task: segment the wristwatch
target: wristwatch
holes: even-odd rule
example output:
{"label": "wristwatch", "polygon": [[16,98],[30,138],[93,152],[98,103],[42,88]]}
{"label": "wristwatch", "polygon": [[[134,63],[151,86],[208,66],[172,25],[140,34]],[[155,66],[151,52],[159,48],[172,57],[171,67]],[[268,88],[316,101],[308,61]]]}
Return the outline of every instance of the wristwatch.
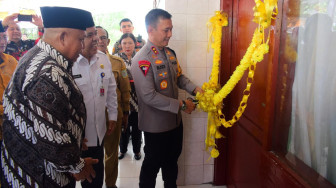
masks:
{"label": "wristwatch", "polygon": [[183,99],[182,102],[183,103],[181,107],[181,110],[184,111],[187,109],[187,106],[185,101]]}

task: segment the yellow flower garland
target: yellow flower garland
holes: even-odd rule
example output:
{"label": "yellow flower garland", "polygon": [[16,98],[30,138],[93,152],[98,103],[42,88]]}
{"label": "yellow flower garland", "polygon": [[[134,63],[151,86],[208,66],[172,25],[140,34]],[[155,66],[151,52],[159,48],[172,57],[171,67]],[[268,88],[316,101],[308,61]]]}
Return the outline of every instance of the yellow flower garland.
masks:
{"label": "yellow flower garland", "polygon": [[[214,48],[213,66],[209,82],[203,84],[202,88],[205,92],[196,94],[196,99],[199,100],[199,108],[208,113],[208,119],[207,136],[205,142],[207,151],[211,147],[211,157],[216,158],[219,154],[215,141],[215,140],[223,137],[218,130],[218,128],[221,124],[226,127],[231,127],[235,122],[239,120],[247,105],[247,101],[250,94],[250,90],[252,83],[257,62],[261,62],[265,54],[268,53],[269,48],[268,44],[269,38],[265,43],[264,38],[264,30],[271,25],[271,19],[276,19],[274,17],[277,13],[277,0],[264,0],[264,3],[260,0],[255,0],[256,6],[253,8],[254,12],[254,17],[253,21],[258,23],[259,27],[255,31],[251,42],[246,53],[240,63],[227,82],[221,89],[218,81],[222,34],[222,27],[228,25],[227,16],[223,13],[217,10],[215,14],[209,21],[208,26],[212,31],[211,32],[214,40],[210,39],[211,47]],[[231,120],[227,121],[222,113],[222,101],[233,89],[238,82],[243,76],[245,71],[248,67],[249,69],[246,88],[243,93],[244,94],[237,112],[235,114]]]}

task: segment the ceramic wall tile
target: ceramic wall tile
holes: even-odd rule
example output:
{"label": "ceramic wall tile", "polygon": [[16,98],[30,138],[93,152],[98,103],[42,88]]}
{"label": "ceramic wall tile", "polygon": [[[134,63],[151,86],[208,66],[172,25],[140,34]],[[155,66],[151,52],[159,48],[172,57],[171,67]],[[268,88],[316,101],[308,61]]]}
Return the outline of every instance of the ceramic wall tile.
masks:
{"label": "ceramic wall tile", "polygon": [[207,61],[206,58],[207,54],[206,52],[207,46],[207,42],[200,42],[188,41],[187,44],[187,67],[190,68],[206,68]]}
{"label": "ceramic wall tile", "polygon": [[172,31],[173,33],[171,39],[172,40],[186,40],[187,36],[187,15],[183,14],[174,14],[173,16],[172,14],[173,31]]}
{"label": "ceramic wall tile", "polygon": [[204,119],[206,118],[190,118],[190,123],[188,126],[184,126],[184,131],[185,139],[184,137],[185,142],[195,142],[204,141]]}
{"label": "ceramic wall tile", "polygon": [[207,27],[208,15],[187,15],[187,40],[190,41],[202,41],[207,42],[208,40],[208,31]]}
{"label": "ceramic wall tile", "polygon": [[188,77],[192,82],[198,86],[202,86],[203,83],[206,82],[207,78],[206,80],[207,71],[206,73],[206,68],[189,68],[188,66],[187,71]]}
{"label": "ceramic wall tile", "polygon": [[203,183],[206,183],[213,182],[214,169],[214,165],[204,165],[203,168]]}
{"label": "ceramic wall tile", "polygon": [[166,0],[165,3],[165,11],[166,9],[169,13],[173,14],[176,13],[182,14],[180,13],[185,14],[187,14],[188,8],[188,0]]}
{"label": "ceramic wall tile", "polygon": [[187,7],[188,12],[186,13],[191,14],[208,14],[209,2],[208,0],[188,0],[188,9]]}
{"label": "ceramic wall tile", "polygon": [[198,185],[203,183],[204,169],[203,165],[189,165],[185,166],[185,184],[188,185]]}
{"label": "ceramic wall tile", "polygon": [[183,165],[179,165],[178,168],[178,177],[176,181],[177,185],[182,186],[180,185],[185,185],[185,166]]}
{"label": "ceramic wall tile", "polygon": [[198,141],[200,142],[186,142],[184,143],[185,149],[184,148],[185,154],[184,158],[185,160],[185,165],[203,165],[203,156],[204,146],[203,141]]}
{"label": "ceramic wall tile", "polygon": [[208,0],[209,5],[208,8],[208,12],[209,10],[208,14],[213,15],[215,15],[215,11],[219,11],[220,9],[220,0]]}

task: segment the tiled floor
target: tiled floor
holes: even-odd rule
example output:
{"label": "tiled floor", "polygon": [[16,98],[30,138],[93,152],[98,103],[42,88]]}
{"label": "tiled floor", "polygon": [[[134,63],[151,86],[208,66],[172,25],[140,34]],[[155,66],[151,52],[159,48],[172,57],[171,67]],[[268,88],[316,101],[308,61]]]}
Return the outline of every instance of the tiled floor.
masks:
{"label": "tiled floor", "polygon": [[[119,172],[117,181],[116,185],[120,188],[138,188],[139,178],[140,171],[143,159],[144,154],[143,153],[143,149],[141,149],[142,154],[142,158],[138,161],[134,159],[132,149],[132,147],[131,142],[128,147],[128,152],[126,153],[125,158],[119,161]],[[213,186],[210,184],[204,184],[200,185],[196,185],[180,186],[177,187],[181,188],[214,188],[212,187],[219,188],[226,188],[226,186]],[[157,188],[164,188],[161,174],[161,170],[157,176],[156,187]],[[81,188],[81,186],[79,182],[77,182],[76,188]],[[103,187],[105,188],[105,184]],[[142,146],[143,148],[143,143]]]}

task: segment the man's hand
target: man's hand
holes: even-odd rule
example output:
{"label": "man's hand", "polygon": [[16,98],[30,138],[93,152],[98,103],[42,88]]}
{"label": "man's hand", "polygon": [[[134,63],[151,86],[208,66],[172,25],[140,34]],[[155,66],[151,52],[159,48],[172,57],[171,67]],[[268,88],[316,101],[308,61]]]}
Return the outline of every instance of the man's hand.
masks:
{"label": "man's hand", "polygon": [[116,126],[116,121],[110,120],[109,121],[109,126],[107,131],[107,135],[110,135],[112,133]]}
{"label": "man's hand", "polygon": [[96,176],[96,174],[92,166],[93,165],[98,163],[100,161],[97,159],[93,159],[89,157],[90,158],[84,158],[85,164],[80,173],[74,174],[73,175],[76,181],[83,180],[87,179],[86,180],[91,183],[93,178],[97,177]]}
{"label": "man's hand", "polygon": [[194,90],[193,93],[195,96],[197,93],[201,93],[201,94],[205,92],[201,89],[201,88],[197,86]]}
{"label": "man's hand", "polygon": [[128,113],[124,113],[123,115],[122,122],[122,129],[125,130],[127,129],[128,121],[129,114]]}
{"label": "man's hand", "polygon": [[39,31],[41,29],[43,29],[43,22],[41,16],[36,15],[32,15],[32,19],[33,18],[31,23],[32,23],[37,26],[38,26]]}
{"label": "man's hand", "polygon": [[2,23],[3,27],[7,27],[11,24],[14,23],[18,23],[18,21],[13,21],[18,18],[19,13],[14,13],[14,14],[7,16],[3,19]]}
{"label": "man's hand", "polygon": [[[183,111],[186,113],[191,114],[191,112],[195,110],[196,106],[191,100],[187,99],[188,100],[185,100],[186,107],[188,107]],[[181,107],[183,103],[181,100],[180,104],[180,108]]]}
{"label": "man's hand", "polygon": [[85,137],[82,141],[82,151],[84,151],[88,150],[88,148],[86,144],[87,141],[88,143],[88,141]]}

